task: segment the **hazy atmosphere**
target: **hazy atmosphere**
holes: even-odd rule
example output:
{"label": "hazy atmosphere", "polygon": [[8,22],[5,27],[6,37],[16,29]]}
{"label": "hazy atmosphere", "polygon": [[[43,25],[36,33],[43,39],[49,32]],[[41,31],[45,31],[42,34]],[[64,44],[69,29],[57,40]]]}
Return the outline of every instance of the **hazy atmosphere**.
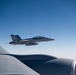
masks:
{"label": "hazy atmosphere", "polygon": [[[46,54],[55,56],[61,58],[68,58],[76,60],[76,1],[74,0],[0,0],[0,45],[4,48],[10,53],[15,54]],[[39,43],[39,45],[34,46],[16,45],[5,44],[8,43],[12,40],[10,36],[12,34],[16,34],[20,35],[20,37],[24,39],[26,38],[30,38],[36,36],[43,36],[56,39],[54,40],[56,41],[49,42],[45,42]]]}

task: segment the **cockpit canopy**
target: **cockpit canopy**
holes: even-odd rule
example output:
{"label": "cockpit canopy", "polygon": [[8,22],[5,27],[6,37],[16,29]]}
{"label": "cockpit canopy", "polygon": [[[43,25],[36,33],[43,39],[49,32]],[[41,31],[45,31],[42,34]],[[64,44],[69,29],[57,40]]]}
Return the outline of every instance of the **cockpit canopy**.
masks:
{"label": "cockpit canopy", "polygon": [[46,37],[41,36],[37,36],[32,38],[33,39],[42,39]]}

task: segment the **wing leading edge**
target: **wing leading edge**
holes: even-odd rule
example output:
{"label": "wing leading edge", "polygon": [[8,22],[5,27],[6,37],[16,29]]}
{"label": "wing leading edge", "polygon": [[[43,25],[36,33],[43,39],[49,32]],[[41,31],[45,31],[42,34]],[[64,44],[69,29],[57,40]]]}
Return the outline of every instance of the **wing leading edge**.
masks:
{"label": "wing leading edge", "polygon": [[3,75],[12,75],[10,74],[17,75],[15,74],[20,75],[41,75],[39,74],[24,64],[14,57],[10,55],[9,54],[9,53],[5,51],[1,46],[0,48],[0,74]]}

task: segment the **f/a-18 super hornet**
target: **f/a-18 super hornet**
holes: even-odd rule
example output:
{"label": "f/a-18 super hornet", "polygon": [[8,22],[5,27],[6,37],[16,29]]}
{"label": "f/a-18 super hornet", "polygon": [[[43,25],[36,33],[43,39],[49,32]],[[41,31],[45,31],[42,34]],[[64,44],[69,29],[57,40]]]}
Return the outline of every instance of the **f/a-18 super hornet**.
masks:
{"label": "f/a-18 super hornet", "polygon": [[21,39],[19,35],[11,35],[11,37],[13,41],[9,42],[9,44],[18,45],[24,45],[28,46],[33,45],[38,45],[38,41],[39,42],[51,41],[55,40],[51,38],[47,38],[42,36],[36,36],[32,38],[22,39]]}
{"label": "f/a-18 super hornet", "polygon": [[0,75],[76,75],[76,65],[75,61],[71,60],[73,59],[58,58],[53,56],[47,55],[38,54],[32,55],[15,55],[17,54],[13,55],[15,54],[10,54],[0,46]]}

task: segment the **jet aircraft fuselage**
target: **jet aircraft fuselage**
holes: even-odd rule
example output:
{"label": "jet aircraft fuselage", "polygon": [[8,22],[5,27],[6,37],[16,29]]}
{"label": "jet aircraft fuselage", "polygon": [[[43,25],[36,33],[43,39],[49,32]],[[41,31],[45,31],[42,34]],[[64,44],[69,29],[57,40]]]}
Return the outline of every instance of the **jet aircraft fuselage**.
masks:
{"label": "jet aircraft fuselage", "polygon": [[42,36],[37,36],[32,38],[22,39],[18,36],[20,35],[11,35],[13,41],[9,42],[9,44],[18,45],[23,45],[24,44],[28,46],[33,45],[38,45],[38,41],[39,42],[51,41],[55,40],[51,38],[47,38]]}

